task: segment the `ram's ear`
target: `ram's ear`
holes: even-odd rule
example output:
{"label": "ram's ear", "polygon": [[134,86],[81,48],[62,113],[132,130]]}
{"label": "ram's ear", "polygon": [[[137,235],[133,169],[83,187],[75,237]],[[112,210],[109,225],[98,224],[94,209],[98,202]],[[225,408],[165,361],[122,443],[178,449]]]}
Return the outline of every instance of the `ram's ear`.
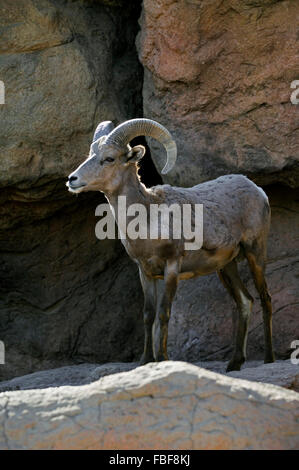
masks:
{"label": "ram's ear", "polygon": [[97,154],[99,146],[103,144],[105,141],[107,137],[106,135],[103,135],[96,140],[91,143],[90,149],[89,156],[91,156],[95,154]]}
{"label": "ram's ear", "polygon": [[128,163],[136,163],[140,161],[143,157],[144,156],[146,151],[145,147],[141,145],[137,145],[130,150],[127,155],[127,159],[126,159]]}
{"label": "ram's ear", "polygon": [[106,140],[107,136],[105,135],[102,136],[96,141],[98,145],[99,146],[103,144]]}

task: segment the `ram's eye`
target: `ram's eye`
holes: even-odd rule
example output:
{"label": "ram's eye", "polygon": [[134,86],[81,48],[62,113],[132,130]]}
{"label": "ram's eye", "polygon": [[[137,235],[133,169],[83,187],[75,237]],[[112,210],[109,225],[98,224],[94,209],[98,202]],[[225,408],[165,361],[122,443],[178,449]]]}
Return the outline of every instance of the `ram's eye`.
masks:
{"label": "ram's eye", "polygon": [[113,162],[114,160],[114,158],[109,157],[104,160],[107,162]]}

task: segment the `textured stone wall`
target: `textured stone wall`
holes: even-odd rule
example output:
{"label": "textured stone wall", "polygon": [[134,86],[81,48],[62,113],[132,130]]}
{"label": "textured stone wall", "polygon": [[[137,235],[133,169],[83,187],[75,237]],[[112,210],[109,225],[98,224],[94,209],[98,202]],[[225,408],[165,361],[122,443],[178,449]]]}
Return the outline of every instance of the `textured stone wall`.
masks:
{"label": "textured stone wall", "polygon": [[[216,0],[212,2],[208,0],[144,0],[141,21],[141,32],[138,39],[139,57],[145,69],[143,92],[145,115],[162,122],[171,130],[177,139],[179,155],[176,167],[167,178],[169,182],[187,186],[231,172],[240,172],[251,176],[260,183],[285,182],[290,186],[298,186],[299,179],[298,164],[299,145],[298,122],[298,107],[290,103],[291,81],[299,79],[297,22],[298,5],[295,1],[252,0]],[[163,150],[152,143],[153,157],[158,167],[162,168],[164,159]]]}
{"label": "textured stone wall", "polygon": [[0,4],[0,79],[5,82],[7,104],[0,106],[0,155],[1,161],[0,184],[0,248],[1,252],[0,275],[0,338],[6,345],[6,366],[0,366],[0,377],[5,378],[39,369],[80,360],[103,361],[121,359],[129,361],[140,356],[142,347],[142,320],[140,314],[142,299],[136,268],[125,255],[118,241],[98,242],[94,230],[97,219],[94,214],[95,207],[105,199],[99,194],[88,194],[77,198],[68,193],[65,186],[66,177],[87,155],[93,131],[100,120],[112,120],[117,123],[142,113],[141,90],[143,75],[134,44],[138,26],[139,2],[132,2],[124,9],[119,5],[106,6],[105,2],[76,2],[20,0],[2,0]]}

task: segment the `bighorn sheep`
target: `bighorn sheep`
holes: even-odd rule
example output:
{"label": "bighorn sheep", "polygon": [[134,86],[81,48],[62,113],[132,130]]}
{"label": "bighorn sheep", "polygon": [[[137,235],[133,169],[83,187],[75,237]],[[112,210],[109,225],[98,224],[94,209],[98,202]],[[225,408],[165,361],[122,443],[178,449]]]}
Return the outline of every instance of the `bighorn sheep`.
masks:
{"label": "bighorn sheep", "polygon": [[270,209],[267,196],[262,190],[246,177],[241,175],[228,175],[188,188],[181,188],[164,185],[148,188],[141,183],[138,174],[138,163],[145,153],[145,148],[139,144],[131,149],[129,142],[136,136],[150,136],[161,142],[167,151],[167,162],[161,173],[167,173],[172,167],[176,158],[176,145],[168,130],[156,122],[148,119],[134,119],[125,122],[115,128],[111,122],[103,122],[97,127],[90,149],[89,157],[69,176],[67,184],[69,191],[76,193],[93,190],[103,192],[117,215],[118,195],[126,196],[128,204],[139,203],[148,207],[152,204],[203,204],[203,243],[201,249],[186,251],[182,239],[123,239],[122,241],[129,255],[139,266],[140,278],[144,293],[144,319],[145,337],[144,350],[141,360],[142,364],[152,361],[168,360],[167,347],[168,326],[172,302],[180,279],[187,279],[200,275],[205,275],[216,271],[224,285],[237,304],[238,314],[234,321],[234,352],[226,370],[239,370],[246,357],[246,345],[249,319],[252,307],[253,299],[239,277],[236,261],[246,256],[261,302],[263,313],[265,344],[265,362],[274,362],[274,356],[272,346],[272,308],[265,278],[266,245],[270,221]]}

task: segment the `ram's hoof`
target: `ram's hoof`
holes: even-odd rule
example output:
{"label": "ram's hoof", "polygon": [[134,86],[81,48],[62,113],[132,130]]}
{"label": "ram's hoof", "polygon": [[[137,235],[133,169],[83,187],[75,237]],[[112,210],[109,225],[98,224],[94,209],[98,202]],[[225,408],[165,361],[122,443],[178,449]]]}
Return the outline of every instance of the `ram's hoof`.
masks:
{"label": "ram's hoof", "polygon": [[226,372],[236,371],[240,371],[241,369],[241,367],[244,362],[245,361],[230,361],[226,369]]}
{"label": "ram's hoof", "polygon": [[155,360],[153,356],[146,356],[142,355],[139,361],[139,366],[141,366],[151,362],[155,362]]}
{"label": "ram's hoof", "polygon": [[270,355],[265,356],[264,361],[265,364],[269,363],[273,363],[275,362],[275,358],[274,354]]}
{"label": "ram's hoof", "polygon": [[167,355],[166,356],[164,355],[158,355],[156,358],[156,362],[168,361],[169,359]]}

